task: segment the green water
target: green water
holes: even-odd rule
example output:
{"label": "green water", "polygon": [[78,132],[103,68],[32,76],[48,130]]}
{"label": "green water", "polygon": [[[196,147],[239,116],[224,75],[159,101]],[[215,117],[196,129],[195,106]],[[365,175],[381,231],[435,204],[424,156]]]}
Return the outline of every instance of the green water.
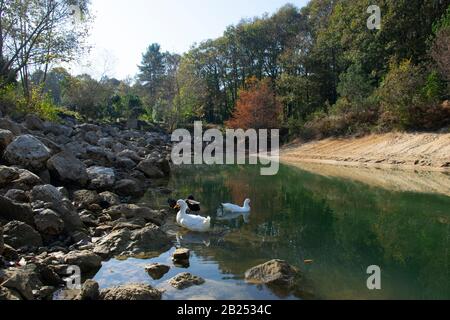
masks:
{"label": "green water", "polygon": [[[227,221],[214,221],[214,230],[210,233],[201,235],[182,231],[174,245],[190,248],[194,252],[190,267],[186,269],[173,268],[162,280],[154,281],[145,274],[144,265],[150,262],[160,262],[170,264],[171,251],[153,259],[144,260],[130,259],[126,261],[113,260],[106,263],[96,278],[102,287],[132,282],[145,282],[157,287],[167,288],[164,299],[299,299],[304,298],[327,299],[450,299],[450,196],[391,191],[344,179],[323,177],[290,167],[282,166],[278,175],[273,177],[260,176],[259,168],[254,166],[224,167],[205,167],[189,167],[176,171],[169,184],[169,188],[176,190],[172,197],[181,198],[193,193],[202,203],[202,214],[215,217],[216,208],[220,202],[242,203],[248,196],[252,201],[252,211],[248,220],[240,217]],[[304,292],[296,295],[272,290],[264,286],[256,286],[244,283],[243,275],[248,268],[275,258],[286,260],[302,270],[305,284]],[[205,285],[181,291],[170,289],[166,281],[184,270],[207,279]],[[366,269],[373,264],[382,269],[382,290],[368,291]],[[167,197],[149,193],[145,200],[164,207]],[[305,259],[313,260],[312,264],[304,265]]]}

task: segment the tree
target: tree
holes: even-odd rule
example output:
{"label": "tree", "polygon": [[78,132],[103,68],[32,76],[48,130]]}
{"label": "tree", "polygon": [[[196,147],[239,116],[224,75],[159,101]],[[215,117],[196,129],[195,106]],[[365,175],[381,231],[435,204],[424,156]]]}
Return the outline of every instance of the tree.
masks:
{"label": "tree", "polygon": [[281,106],[272,88],[272,84],[270,79],[265,79],[260,81],[253,77],[247,81],[248,90],[243,90],[239,93],[239,97],[235,111],[231,120],[225,123],[229,128],[241,129],[270,129],[279,128],[281,111]]}

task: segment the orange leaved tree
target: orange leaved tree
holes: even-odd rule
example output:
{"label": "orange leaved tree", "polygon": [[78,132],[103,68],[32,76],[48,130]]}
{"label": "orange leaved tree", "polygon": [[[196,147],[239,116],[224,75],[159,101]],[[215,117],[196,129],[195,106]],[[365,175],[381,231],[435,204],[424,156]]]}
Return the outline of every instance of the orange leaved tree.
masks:
{"label": "orange leaved tree", "polygon": [[281,105],[276,96],[272,88],[270,79],[265,79],[260,81],[255,78],[252,78],[247,81],[247,89],[239,91],[239,96],[235,110],[231,119],[225,123],[227,127],[235,129],[272,129],[279,128],[280,123]]}

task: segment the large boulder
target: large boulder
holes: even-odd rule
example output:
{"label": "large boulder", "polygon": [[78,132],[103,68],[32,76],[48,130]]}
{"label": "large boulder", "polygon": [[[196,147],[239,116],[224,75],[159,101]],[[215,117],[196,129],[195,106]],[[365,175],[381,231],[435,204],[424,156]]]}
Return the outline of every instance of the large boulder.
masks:
{"label": "large boulder", "polygon": [[93,189],[98,189],[102,190],[111,188],[114,184],[116,178],[114,170],[111,168],[101,167],[95,166],[87,169],[88,176],[90,180],[90,184],[89,187]]}
{"label": "large boulder", "polygon": [[50,149],[45,146],[42,142],[32,135],[22,135],[15,138],[7,147],[4,154],[4,158],[9,164],[14,165],[19,165],[31,170],[40,170],[44,168],[46,161],[50,158],[51,154]]}
{"label": "large boulder", "polygon": [[40,233],[46,235],[51,236],[55,236],[59,235],[63,232],[64,228],[64,222],[58,214],[52,210],[47,209],[34,216],[34,220],[36,228]]}
{"label": "large boulder", "polygon": [[155,179],[162,178],[166,175],[163,172],[157,165],[153,160],[143,160],[138,164],[137,168],[142,172],[149,178],[153,178]]}
{"label": "large boulder", "polygon": [[102,300],[125,301],[136,301],[157,300],[161,300],[162,295],[161,291],[153,288],[149,285],[141,284],[130,284],[122,286],[102,290],[100,296]]}
{"label": "large boulder", "polygon": [[31,206],[27,204],[18,203],[6,197],[0,196],[0,219],[3,220],[10,221],[14,220],[23,222],[31,224],[33,223],[33,214]]}
{"label": "large boulder", "polygon": [[136,230],[131,230],[127,228],[116,230],[99,240],[95,245],[94,252],[104,258],[110,258],[116,256],[125,256],[142,254],[162,251],[171,247],[170,239],[158,226],[149,223],[146,227]]}
{"label": "large boulder", "polygon": [[34,228],[29,225],[19,221],[12,221],[4,226],[4,242],[12,247],[17,249],[25,247],[41,247],[43,244],[41,236]]}
{"label": "large boulder", "polygon": [[263,284],[276,286],[280,286],[286,288],[292,287],[295,283],[297,279],[300,275],[299,270],[289,264],[285,261],[279,260],[272,260],[268,262],[250,269],[245,273],[245,278],[247,282],[257,284]]}
{"label": "large boulder", "polygon": [[101,257],[96,254],[89,251],[72,251],[64,257],[64,263],[68,265],[76,265],[81,269],[82,273],[89,274],[94,274],[98,272],[102,265],[102,261]]}
{"label": "large boulder", "polygon": [[179,290],[182,290],[190,287],[196,285],[201,285],[205,283],[205,281],[202,277],[195,276],[189,273],[181,273],[176,276],[170,280],[169,279],[169,284],[173,287]]}
{"label": "large boulder", "polygon": [[30,194],[32,202],[33,201],[42,201],[46,203],[52,203],[55,208],[59,207],[60,204],[63,198],[62,194],[60,192],[57,188],[51,185],[41,185],[39,186],[35,186],[32,190]]}
{"label": "large boulder", "polygon": [[47,163],[47,167],[52,175],[56,178],[62,182],[71,184],[71,183],[83,186],[87,183],[89,178],[87,173],[87,169],[85,165],[72,154],[68,152],[64,151],[56,155],[49,159]]}

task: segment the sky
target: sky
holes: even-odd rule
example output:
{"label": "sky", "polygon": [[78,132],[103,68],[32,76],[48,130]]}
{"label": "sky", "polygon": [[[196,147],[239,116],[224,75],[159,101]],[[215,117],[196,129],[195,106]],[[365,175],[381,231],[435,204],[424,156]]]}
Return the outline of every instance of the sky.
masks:
{"label": "sky", "polygon": [[142,54],[151,43],[159,43],[164,51],[179,53],[185,53],[193,44],[209,39],[220,37],[229,25],[236,24],[243,18],[251,18],[266,13],[272,13],[287,3],[291,3],[300,8],[307,4],[308,0],[92,0],[91,12],[96,16],[91,28],[89,43],[92,47],[88,56],[84,59],[70,68],[74,74],[88,73],[97,78],[105,75],[122,79],[134,76],[138,71],[137,65],[141,62]]}

